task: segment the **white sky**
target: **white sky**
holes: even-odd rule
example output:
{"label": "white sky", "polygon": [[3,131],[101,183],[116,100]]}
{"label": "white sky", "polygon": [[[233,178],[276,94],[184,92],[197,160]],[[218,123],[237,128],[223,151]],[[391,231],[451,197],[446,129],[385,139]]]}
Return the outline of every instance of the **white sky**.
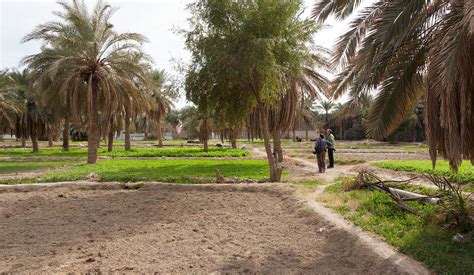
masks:
{"label": "white sky", "polygon": [[[185,61],[189,60],[189,54],[184,48],[184,39],[173,32],[173,28],[186,28],[189,15],[185,7],[191,0],[109,0],[106,2],[119,9],[114,15],[111,20],[118,32],[137,32],[146,36],[150,41],[143,49],[153,57],[156,67],[164,69],[175,75],[172,59]],[[56,0],[0,0],[0,69],[18,67],[22,58],[27,55],[37,53],[41,45],[40,42],[30,42],[22,44],[21,39],[38,25],[57,18],[51,12],[60,10],[60,6],[56,4]],[[338,36],[347,29],[347,23],[328,20],[331,27],[315,35],[315,42],[320,45],[331,48]],[[306,14],[309,14],[312,5],[317,0],[305,0]],[[186,104],[185,99],[181,99],[176,105],[179,109]],[[85,0],[89,7],[93,6],[96,0]]]}

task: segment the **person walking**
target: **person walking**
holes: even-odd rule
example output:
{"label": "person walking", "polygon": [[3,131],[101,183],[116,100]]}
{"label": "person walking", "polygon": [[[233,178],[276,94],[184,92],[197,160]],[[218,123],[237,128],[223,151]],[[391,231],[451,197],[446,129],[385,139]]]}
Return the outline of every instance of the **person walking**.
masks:
{"label": "person walking", "polygon": [[328,169],[333,168],[334,168],[334,161],[335,143],[335,139],[331,129],[328,129],[327,132],[328,153],[329,162]]}
{"label": "person walking", "polygon": [[325,160],[326,152],[328,144],[326,140],[325,141],[324,136],[325,135],[321,134],[319,139],[316,141],[315,145],[315,149],[314,153],[316,154],[318,163],[319,173],[325,173],[326,166],[325,164]]}

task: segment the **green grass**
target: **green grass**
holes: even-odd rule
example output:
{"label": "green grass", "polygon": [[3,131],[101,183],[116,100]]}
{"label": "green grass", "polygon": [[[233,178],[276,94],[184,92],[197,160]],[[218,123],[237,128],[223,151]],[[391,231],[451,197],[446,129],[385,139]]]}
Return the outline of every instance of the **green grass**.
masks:
{"label": "green grass", "polygon": [[424,144],[401,145],[385,143],[382,143],[378,144],[346,144],[336,145],[336,148],[343,149],[390,149],[409,150],[421,150],[425,151],[429,149],[428,145]]}
{"label": "green grass", "polygon": [[[93,165],[82,164],[66,169],[49,173],[40,179],[22,179],[20,183],[49,182],[71,181],[82,180],[86,178],[89,174],[94,173],[98,175],[98,180],[105,182],[111,181],[122,182],[157,181],[175,183],[206,183],[215,181],[216,169],[220,169],[222,175],[226,177],[232,177],[261,179],[269,175],[269,171],[267,161],[257,160],[154,160],[134,160],[116,159],[114,160],[103,160]],[[5,184],[19,183],[18,181],[13,181],[5,180],[0,183]]]}
{"label": "green grass", "polygon": [[435,170],[432,169],[432,165],[430,160],[416,160],[414,161],[387,161],[374,163],[373,165],[377,167],[398,171],[402,171],[424,173],[431,173],[435,175],[443,175],[451,178],[454,180],[462,182],[474,182],[474,167],[468,161],[464,161],[459,170],[458,174],[453,174],[450,170],[448,162],[443,160],[438,161]]}
{"label": "green grass", "polygon": [[325,183],[325,182],[320,180],[314,179],[303,179],[305,180],[301,180],[297,181],[291,183],[294,184],[292,185],[299,186],[307,188],[314,188],[320,185],[326,184]]}
{"label": "green grass", "polygon": [[438,206],[427,204],[423,205],[415,202],[409,202],[410,206],[422,213],[421,217],[406,213],[393,203],[391,199],[387,194],[378,191],[358,190],[346,192],[342,191],[343,182],[327,188],[325,192],[320,198],[326,205],[336,210],[340,215],[366,230],[374,232],[382,236],[389,243],[395,246],[402,252],[424,263],[435,272],[450,274],[472,274],[474,270],[474,241],[472,236],[463,243],[459,243],[452,240],[456,232],[451,231],[433,222],[428,218],[438,211]]}
{"label": "green grass", "polygon": [[[151,147],[136,147],[129,151],[125,151],[124,148],[114,148],[114,152],[107,152],[106,148],[99,149],[99,156],[122,157],[242,157],[250,155],[247,151],[239,149],[219,148],[209,148],[209,152],[204,152],[202,148],[198,147],[165,147],[161,148]],[[83,157],[87,156],[87,148],[81,149],[72,149],[68,151],[64,151],[58,148],[49,149],[45,148],[36,153],[32,153],[30,150],[20,149],[14,149],[0,150],[0,156],[9,157],[21,157],[40,156]]]}
{"label": "green grass", "polygon": [[54,168],[70,164],[73,162],[69,161],[60,161],[38,162],[13,162],[7,161],[9,162],[0,162],[0,174],[11,174],[16,173],[29,172],[37,170],[50,168]]}

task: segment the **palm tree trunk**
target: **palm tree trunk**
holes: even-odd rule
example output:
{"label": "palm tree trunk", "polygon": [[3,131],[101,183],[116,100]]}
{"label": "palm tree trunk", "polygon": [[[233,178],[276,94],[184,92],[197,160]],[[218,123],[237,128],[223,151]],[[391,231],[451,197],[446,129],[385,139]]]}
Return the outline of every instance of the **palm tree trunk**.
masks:
{"label": "palm tree trunk", "polygon": [[270,182],[277,182],[281,180],[281,174],[282,170],[278,166],[273,155],[272,149],[270,141],[271,137],[268,123],[267,112],[264,107],[264,105],[260,98],[260,97],[257,91],[255,94],[256,95],[257,105],[260,112],[260,120],[262,133],[264,141],[264,145],[267,157],[269,163],[270,173]]}
{"label": "palm tree trunk", "polygon": [[26,147],[26,140],[24,136],[22,136],[21,139],[21,147],[24,148]]}
{"label": "palm tree trunk", "polygon": [[208,146],[209,148],[208,143],[208,138],[204,138],[203,143],[204,148],[203,149],[204,152],[208,152]]}
{"label": "palm tree trunk", "polygon": [[108,152],[112,152],[113,150],[114,133],[113,121],[112,119],[109,127],[108,136],[108,140],[107,144],[108,148]]}
{"label": "palm tree trunk", "polygon": [[53,141],[54,137],[53,136],[54,134],[52,129],[51,128],[48,132],[48,147],[53,147],[54,143]]}
{"label": "palm tree trunk", "polygon": [[236,130],[234,129],[230,129],[229,132],[229,140],[230,138],[231,145],[233,149],[237,149],[237,136],[238,134]]}
{"label": "palm tree trunk", "polygon": [[124,126],[125,134],[125,151],[130,151],[131,149],[130,132],[130,119],[129,112],[127,109],[125,112],[125,128]]}
{"label": "palm tree trunk", "polygon": [[162,138],[163,134],[162,133],[161,120],[158,120],[157,123],[157,135],[158,143],[158,147],[163,147],[163,142]]}
{"label": "palm tree trunk", "polygon": [[147,121],[147,117],[145,117],[144,120],[144,140],[147,140],[148,136],[148,128]]}
{"label": "palm tree trunk", "polygon": [[69,151],[69,139],[70,137],[69,132],[70,126],[69,117],[66,113],[64,122],[63,137],[63,144],[62,146],[64,151]]}
{"label": "palm tree trunk", "polygon": [[200,131],[201,131],[200,136],[201,136],[204,147],[203,150],[204,152],[208,152],[208,142],[209,138],[208,127],[208,120],[206,116],[203,120]]}
{"label": "palm tree trunk", "polygon": [[33,153],[39,152],[38,139],[37,133],[36,129],[33,129],[31,132],[31,139],[32,143]]}
{"label": "palm tree trunk", "polygon": [[113,147],[114,133],[112,129],[110,131],[109,129],[108,138],[108,144],[107,142],[108,149],[107,147],[108,152],[112,152],[113,151]]}
{"label": "palm tree trunk", "polygon": [[273,135],[274,153],[274,155],[277,161],[279,162],[283,162],[283,153],[281,143],[281,130],[279,129],[275,129]]}
{"label": "palm tree trunk", "polygon": [[87,164],[94,164],[97,162],[98,154],[98,149],[100,141],[99,119],[98,114],[98,97],[97,93],[94,93],[93,90],[92,76],[91,74],[88,81],[88,85],[89,109],[89,123],[87,132],[88,136],[88,155]]}
{"label": "palm tree trunk", "polygon": [[296,131],[294,126],[292,129],[292,141],[295,142],[296,142]]}

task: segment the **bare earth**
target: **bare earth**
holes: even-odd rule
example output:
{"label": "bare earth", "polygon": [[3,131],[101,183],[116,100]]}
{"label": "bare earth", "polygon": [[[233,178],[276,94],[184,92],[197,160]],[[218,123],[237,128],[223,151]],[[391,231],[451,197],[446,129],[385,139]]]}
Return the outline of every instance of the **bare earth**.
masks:
{"label": "bare earth", "polygon": [[403,274],[393,260],[381,258],[370,249],[354,235],[333,225],[296,198],[290,189],[277,186],[238,185],[204,186],[150,184],[139,190],[125,190],[114,184],[73,183],[69,184],[44,187],[27,186],[0,188],[0,272],[93,272],[102,271],[178,273],[226,273],[230,272],[348,274]]}

